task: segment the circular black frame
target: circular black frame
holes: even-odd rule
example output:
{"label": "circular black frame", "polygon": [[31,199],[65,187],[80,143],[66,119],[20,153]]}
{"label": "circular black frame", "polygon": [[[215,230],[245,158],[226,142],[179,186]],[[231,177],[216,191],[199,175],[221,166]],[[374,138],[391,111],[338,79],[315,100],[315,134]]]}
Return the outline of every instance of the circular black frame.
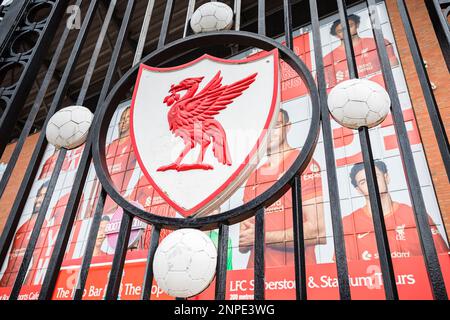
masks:
{"label": "circular black frame", "polygon": [[221,223],[228,224],[234,224],[249,218],[260,208],[269,206],[277,200],[288,190],[295,175],[303,172],[312,156],[318,139],[320,127],[320,105],[318,91],[314,79],[306,66],[294,52],[285,46],[267,37],[252,33],[240,31],[221,31],[194,35],[175,41],[157,50],[143,58],[140,62],[148,65],[159,66],[174,57],[179,57],[193,49],[198,48],[231,43],[255,47],[269,51],[277,48],[281,58],[297,72],[305,83],[309,91],[312,104],[312,114],[311,123],[305,143],[301,150],[299,155],[292,165],[279,180],[274,183],[268,190],[254,199],[238,207],[212,216],[200,217],[177,218],[165,217],[150,213],[131,204],[116,190],[109,174],[105,156],[106,138],[109,125],[117,106],[135,83],[139,67],[139,64],[130,69],[113,88],[95,117],[92,127],[94,131],[92,137],[93,141],[92,148],[94,164],[98,179],[109,196],[128,213],[161,228],[174,229],[191,227],[206,230],[217,228]]}

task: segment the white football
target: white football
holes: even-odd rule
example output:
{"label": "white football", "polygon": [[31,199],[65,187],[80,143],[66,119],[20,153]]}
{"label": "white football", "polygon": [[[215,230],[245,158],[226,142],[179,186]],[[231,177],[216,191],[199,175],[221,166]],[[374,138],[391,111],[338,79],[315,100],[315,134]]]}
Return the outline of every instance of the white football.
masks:
{"label": "white football", "polygon": [[328,105],[331,115],[340,125],[353,129],[357,129],[362,126],[373,127],[381,123],[386,117],[390,110],[391,101],[389,95],[383,87],[377,83],[366,79],[350,79],[342,82],[335,86],[330,92],[328,96]]}
{"label": "white football", "polygon": [[70,106],[57,111],[50,119],[46,128],[46,137],[49,143],[53,144],[57,148],[73,149],[79,146],[85,142],[93,119],[93,115],[90,110],[82,106]]}
{"label": "white football", "polygon": [[199,230],[186,228],[174,231],[167,236],[159,245],[155,253],[153,264],[154,277],[158,286],[170,296],[184,298],[191,297],[200,293],[206,289],[214,278],[217,258],[217,250],[211,239],[205,234]]}
{"label": "white football", "polygon": [[209,2],[200,6],[193,14],[191,18],[190,23],[192,30],[196,33],[209,32],[213,31],[228,30],[232,28],[233,22],[233,11],[227,4],[219,2]]}

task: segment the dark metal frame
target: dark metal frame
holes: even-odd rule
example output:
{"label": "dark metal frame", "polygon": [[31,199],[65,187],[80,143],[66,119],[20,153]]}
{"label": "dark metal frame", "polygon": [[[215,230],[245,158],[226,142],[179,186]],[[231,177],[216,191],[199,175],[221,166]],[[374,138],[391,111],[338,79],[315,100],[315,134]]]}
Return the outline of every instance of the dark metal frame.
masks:
{"label": "dark metal frame", "polygon": [[[66,28],[60,38],[60,40],[53,55],[52,59],[48,66],[47,72],[45,76],[29,114],[22,130],[19,138],[15,146],[2,177],[0,180],[0,197],[3,195],[18,159],[21,151],[26,140],[32,129],[35,120],[48,88],[55,73],[60,56],[66,44],[67,37],[69,37],[70,29]],[[82,0],[78,0],[76,4],[77,6],[81,5]]]}
{"label": "dark metal frame", "polygon": [[[10,9],[5,17],[4,22],[5,27],[0,28],[0,72],[3,67],[14,64],[21,64],[23,68],[19,78],[13,85],[4,88],[0,88],[0,96],[7,97],[5,110],[0,115],[0,156],[2,155],[6,146],[9,141],[10,135],[18,118],[21,109],[33,84],[40,67],[40,62],[46,53],[56,30],[58,24],[69,0],[54,0],[50,1],[32,0],[27,0],[25,4],[21,4],[17,1],[12,3]],[[39,36],[36,43],[31,49],[24,53],[15,53],[11,50],[13,42],[24,33],[36,32]],[[39,22],[29,22],[26,15],[38,5],[51,5],[51,10],[49,15]],[[7,20],[14,19],[11,28],[6,27]]]}
{"label": "dark metal frame", "polygon": [[[0,238],[0,266],[4,263],[9,246],[12,240],[28,196],[32,186],[47,145],[47,141],[43,130],[40,134],[23,179]],[[51,105],[48,111],[44,126],[45,127],[53,114],[60,108],[67,89],[69,80],[74,70],[82,48],[87,36],[88,31],[94,16],[93,14],[98,4],[98,0],[91,1],[91,2],[88,10],[66,66]],[[39,104],[33,107],[39,108]]]}

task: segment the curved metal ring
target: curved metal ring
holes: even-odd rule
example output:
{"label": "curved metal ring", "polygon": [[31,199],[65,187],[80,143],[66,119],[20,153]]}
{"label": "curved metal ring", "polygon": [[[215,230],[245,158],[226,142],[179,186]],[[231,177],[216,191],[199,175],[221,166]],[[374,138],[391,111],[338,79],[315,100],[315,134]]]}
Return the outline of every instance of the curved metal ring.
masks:
{"label": "curved metal ring", "polygon": [[269,206],[282,196],[289,188],[291,182],[296,174],[303,172],[313,154],[318,138],[320,126],[320,106],[318,92],[313,78],[307,67],[293,51],[279,43],[269,38],[252,33],[240,31],[222,31],[210,33],[195,35],[175,41],[143,58],[141,63],[157,66],[167,61],[167,57],[179,57],[180,53],[196,48],[227,43],[233,43],[255,47],[265,50],[278,49],[281,58],[293,68],[306,84],[309,90],[312,104],[312,116],[311,123],[306,141],[299,155],[287,172],[265,192],[254,199],[238,207],[216,215],[197,218],[177,218],[165,217],[150,213],[133,205],[121,196],[114,186],[107,167],[105,152],[105,144],[108,128],[116,107],[134,84],[137,75],[139,64],[128,71],[113,88],[94,119],[93,128],[93,143],[92,147],[94,164],[98,178],[105,190],[112,199],[127,212],[151,224],[156,225],[162,228],[173,229],[190,227],[205,230],[217,228],[220,223],[233,224],[242,221],[254,215],[256,211],[260,208]]}

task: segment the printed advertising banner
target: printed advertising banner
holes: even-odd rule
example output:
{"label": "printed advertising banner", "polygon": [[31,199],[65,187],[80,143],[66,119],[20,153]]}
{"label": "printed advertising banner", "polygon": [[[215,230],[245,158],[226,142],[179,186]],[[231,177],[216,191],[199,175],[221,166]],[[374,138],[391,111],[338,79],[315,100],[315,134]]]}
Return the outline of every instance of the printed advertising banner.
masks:
{"label": "printed advertising banner", "polygon": [[[382,205],[400,298],[405,299],[432,299],[431,291],[424,263],[394,126],[390,114],[383,123],[369,130],[374,155]],[[384,291],[362,160],[360,145],[357,131],[341,127],[332,119],[333,139],[352,299],[385,299]],[[273,185],[293,163],[304,143],[311,120],[311,104],[307,88],[295,72],[281,60],[281,110],[269,138],[266,155],[244,183],[213,214],[227,211],[253,199]],[[323,140],[321,135],[313,157],[301,177],[307,271],[308,299],[339,299],[333,241],[332,226]],[[111,177],[116,187],[124,197],[149,212],[170,217],[182,217],[153,188],[141,170],[130,140],[130,101],[118,107],[110,125],[107,139],[106,158]],[[433,236],[447,288],[450,288],[450,261],[447,238],[415,119],[402,68],[385,5],[381,3],[378,7],[387,50],[410,140]],[[291,194],[289,191],[265,211],[266,241],[265,245],[266,299],[295,299],[292,206]],[[82,147],[68,152],[20,295],[20,299],[36,299],[48,265],[82,151]],[[100,188],[94,169],[91,165],[65,257],[54,294],[54,299],[72,299],[76,285]],[[7,299],[13,285],[59,152],[49,145],[46,152],[23,213],[7,259],[0,271],[0,299]],[[254,218],[229,227],[226,298],[232,300],[253,299]],[[105,292],[123,211],[108,197],[102,217],[83,299],[103,299]],[[384,85],[368,12],[366,6],[355,6],[348,13],[359,76]],[[119,299],[140,299],[152,228],[138,219],[134,219]],[[328,92],[337,84],[349,78],[341,25],[338,16],[334,15],[321,21],[321,36],[327,86]],[[316,77],[312,35],[309,26],[296,31],[294,41],[294,50]],[[192,299],[214,299],[214,281],[207,290]],[[154,284],[151,299],[172,299]],[[261,54],[255,50],[234,57],[240,59]],[[217,245],[218,232],[214,229],[207,233]],[[162,230],[160,242],[170,231]]]}

